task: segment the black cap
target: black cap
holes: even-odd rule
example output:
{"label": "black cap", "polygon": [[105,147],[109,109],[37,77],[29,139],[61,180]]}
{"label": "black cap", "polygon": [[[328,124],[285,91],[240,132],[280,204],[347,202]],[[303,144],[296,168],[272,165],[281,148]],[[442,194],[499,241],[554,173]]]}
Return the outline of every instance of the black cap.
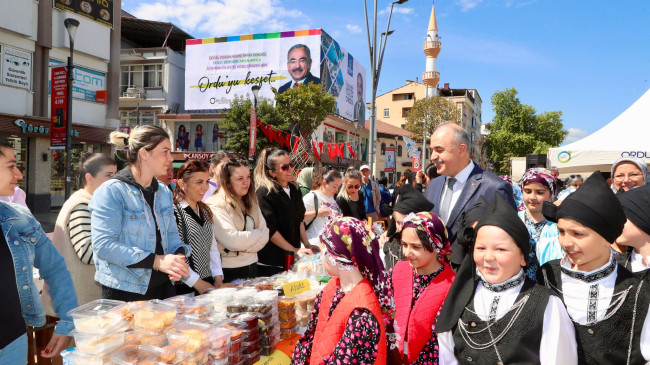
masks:
{"label": "black cap", "polygon": [[626,215],[629,220],[640,229],[647,234],[650,235],[650,185],[647,185],[629,190],[623,193],[618,197]]}
{"label": "black cap", "polygon": [[495,192],[495,197],[483,216],[479,221],[475,229],[477,233],[482,226],[496,226],[502,229],[511,236],[522,251],[527,261],[530,249],[530,236],[527,228],[512,206],[505,201],[499,194]]}
{"label": "black cap", "polygon": [[626,219],[625,213],[621,204],[617,196],[613,193],[600,171],[596,171],[588,178],[584,182],[578,189],[564,200],[559,207],[549,202],[545,202],[542,211],[543,215],[550,221],[557,223],[560,218],[565,218],[573,220],[593,230],[609,242],[612,243],[621,235]]}

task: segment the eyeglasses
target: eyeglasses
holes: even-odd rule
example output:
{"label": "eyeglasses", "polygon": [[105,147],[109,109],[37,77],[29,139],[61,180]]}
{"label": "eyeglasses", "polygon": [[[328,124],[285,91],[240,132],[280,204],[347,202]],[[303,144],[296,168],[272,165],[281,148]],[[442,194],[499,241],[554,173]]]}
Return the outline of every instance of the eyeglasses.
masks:
{"label": "eyeglasses", "polygon": [[626,177],[630,180],[634,180],[637,181],[642,179],[643,175],[642,173],[630,173],[626,175],[624,174],[618,174],[614,176],[614,180],[618,182],[620,182],[624,181]]}
{"label": "eyeglasses", "polygon": [[360,187],[360,185],[347,185],[347,188],[350,189],[359,189]]}
{"label": "eyeglasses", "polygon": [[582,176],[579,174],[573,174],[569,176],[572,179],[577,179],[575,178],[582,179]]}
{"label": "eyeglasses", "polygon": [[289,171],[289,169],[291,169],[295,168],[295,164],[294,163],[290,163],[288,164],[284,164],[280,165],[280,169],[283,171]]}
{"label": "eyeglasses", "polygon": [[297,63],[301,63],[305,64],[309,61],[308,59],[303,57],[304,58],[296,59],[290,59],[287,63],[293,65]]}

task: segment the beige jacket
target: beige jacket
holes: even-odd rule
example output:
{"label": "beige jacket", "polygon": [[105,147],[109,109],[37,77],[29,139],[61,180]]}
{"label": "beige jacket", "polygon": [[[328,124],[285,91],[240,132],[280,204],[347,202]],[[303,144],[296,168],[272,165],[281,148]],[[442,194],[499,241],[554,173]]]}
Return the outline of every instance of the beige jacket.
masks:
{"label": "beige jacket", "polygon": [[[93,196],[84,189],[80,189],[71,195],[69,199],[63,205],[56,221],[52,242],[59,252],[64,258],[68,269],[70,272],[78,299],[78,305],[80,306],[97,299],[101,299],[101,285],[94,280],[95,272],[95,266],[82,263],[74,249],[71,242],[68,227],[69,218],[72,211],[78,204],[89,203]],[[43,304],[48,315],[55,315],[53,310],[52,301],[46,288],[44,288],[42,295]]]}
{"label": "beige jacket", "polygon": [[243,213],[227,200],[223,188],[205,201],[210,208],[213,214],[213,231],[219,247],[223,268],[234,268],[246,266],[258,262],[257,252],[261,250],[267,243],[269,239],[269,232],[264,218],[261,213],[259,206],[255,206],[252,214],[249,215],[255,222],[254,228],[244,232],[245,218]]}

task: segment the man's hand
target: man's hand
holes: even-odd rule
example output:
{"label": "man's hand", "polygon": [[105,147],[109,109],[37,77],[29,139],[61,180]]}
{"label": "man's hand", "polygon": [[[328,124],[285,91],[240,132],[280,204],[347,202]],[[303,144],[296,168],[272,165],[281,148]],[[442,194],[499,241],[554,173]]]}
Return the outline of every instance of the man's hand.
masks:
{"label": "man's hand", "polygon": [[45,349],[41,351],[40,355],[45,358],[52,358],[60,354],[61,351],[69,347],[72,339],[71,337],[59,334],[53,334],[50,340]]}

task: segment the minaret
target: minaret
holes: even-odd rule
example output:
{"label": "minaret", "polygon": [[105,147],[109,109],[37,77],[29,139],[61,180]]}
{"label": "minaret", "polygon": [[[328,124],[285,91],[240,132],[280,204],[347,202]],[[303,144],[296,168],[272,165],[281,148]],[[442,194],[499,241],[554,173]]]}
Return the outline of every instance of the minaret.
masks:
{"label": "minaret", "polygon": [[440,75],[437,71],[437,57],[441,49],[441,43],[439,39],[436,19],[435,14],[435,3],[432,7],[428,29],[426,38],[423,46],[426,57],[426,71],[422,74],[423,83],[427,86],[426,93],[426,97],[431,97],[436,95],[436,87],[440,79]]}

